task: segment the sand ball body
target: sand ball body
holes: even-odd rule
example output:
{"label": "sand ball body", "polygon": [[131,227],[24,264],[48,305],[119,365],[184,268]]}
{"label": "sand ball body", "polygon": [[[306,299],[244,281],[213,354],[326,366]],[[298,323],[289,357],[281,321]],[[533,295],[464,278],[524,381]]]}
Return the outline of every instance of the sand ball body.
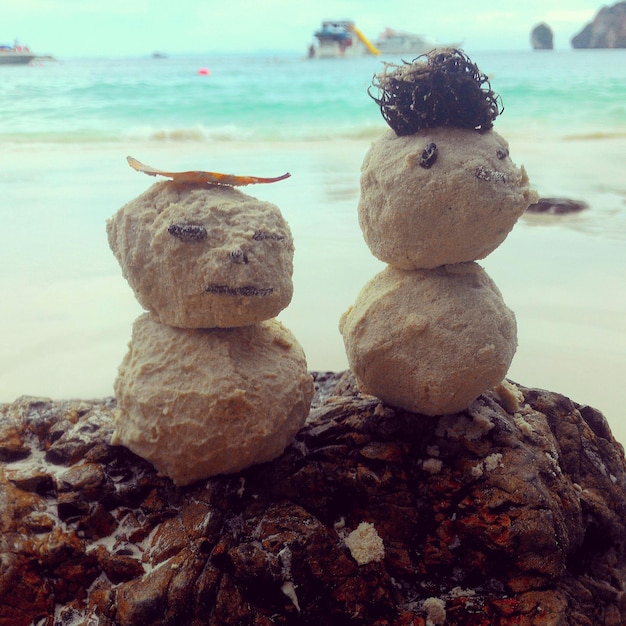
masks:
{"label": "sand ball body", "polygon": [[141,305],[160,323],[182,328],[239,327],[275,317],[291,301],[294,245],[290,230],[278,207],[226,186],[201,187],[162,182],[155,184],[140,196],[120,209],[107,223],[109,243]]}
{"label": "sand ball body", "polygon": [[366,242],[374,256],[396,267],[411,270],[482,259],[500,245],[529,204],[536,201],[536,194],[530,189],[527,175],[523,167],[518,169],[508,157],[508,143],[494,131],[480,133],[470,129],[436,127],[398,138],[391,129],[374,141],[362,165],[360,202],[358,208],[359,221]]}
{"label": "sand ball body", "polygon": [[513,358],[517,345],[515,316],[505,305],[498,289],[483,269],[474,262],[425,270],[407,271],[388,267],[372,279],[361,291],[353,307],[341,317],[340,325],[350,366],[362,391],[376,396],[386,403],[412,412],[435,415],[457,412],[465,408],[483,392],[502,381]]}
{"label": "sand ball body", "polygon": [[251,465],[268,461],[280,455],[307,418],[313,393],[313,384],[302,349],[290,332],[275,320],[240,328],[205,330],[178,329],[156,323],[145,313],[134,324],[129,350],[120,367],[115,389],[118,404],[113,443],[123,445],[153,464],[161,474],[168,476],[178,485],[185,485],[214,475],[239,471]]}

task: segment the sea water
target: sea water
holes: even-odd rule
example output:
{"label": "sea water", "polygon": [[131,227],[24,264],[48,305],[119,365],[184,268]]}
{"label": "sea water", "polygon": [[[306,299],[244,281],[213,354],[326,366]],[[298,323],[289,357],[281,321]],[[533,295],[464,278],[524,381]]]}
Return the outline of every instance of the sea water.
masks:
{"label": "sea water", "polygon": [[[296,246],[293,301],[280,317],[302,343],[312,369],[344,369],[347,364],[336,322],[364,284],[383,267],[365,247],[358,224],[359,168],[371,141],[387,127],[368,92],[374,74],[383,68],[381,58],[308,60],[296,55],[247,55],[112,59],[71,59],[20,67],[0,67],[0,291],[1,295],[0,402],[13,401],[19,394],[86,397],[108,395],[139,307],[107,245],[104,223],[118,208],[147,189],[154,180],[130,170],[124,159],[128,154],[161,169],[200,169],[272,177],[290,171],[292,178],[274,185],[249,187],[243,191],[277,204],[292,227]],[[587,202],[589,209],[572,216],[524,216],[496,252],[481,262],[500,288],[508,305],[517,313],[519,345],[509,376],[524,385],[548,388],[602,409],[625,441],[623,378],[626,372],[626,50],[531,51],[516,52],[469,52],[501,97],[504,109],[494,128],[510,142],[512,160],[526,166],[532,182],[542,196],[563,196]]]}
{"label": "sea water", "polygon": [[[368,137],[380,129],[381,117],[367,93],[373,74],[381,70],[385,61],[375,57],[311,60],[285,54],[278,56],[238,56],[71,60],[37,66],[3,67],[0,77],[0,142],[106,142],[141,139],[215,141],[232,140],[263,141],[323,140],[336,137],[351,138]],[[624,133],[626,126],[626,50],[574,50],[485,53],[472,55],[504,102],[505,114],[497,125],[557,134]],[[199,69],[208,69],[209,75],[199,74]],[[391,58],[387,62],[402,63],[401,59]]]}

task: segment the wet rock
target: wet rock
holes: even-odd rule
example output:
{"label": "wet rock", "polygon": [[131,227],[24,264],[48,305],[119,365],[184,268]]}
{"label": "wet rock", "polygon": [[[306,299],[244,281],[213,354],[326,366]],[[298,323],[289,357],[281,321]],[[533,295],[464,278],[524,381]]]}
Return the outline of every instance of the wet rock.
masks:
{"label": "wet rock", "polygon": [[0,423],[0,461],[8,462],[27,457],[29,453],[28,447],[24,443],[20,435],[18,427],[12,424],[4,424]]}
{"label": "wet rock", "polygon": [[588,204],[583,201],[574,200],[565,198],[557,198],[545,197],[547,198],[542,198],[536,203],[529,205],[526,211],[528,213],[532,213],[558,215],[579,212],[588,208]]}
{"label": "wet rock", "polygon": [[56,484],[53,476],[36,466],[30,465],[23,468],[10,468],[6,470],[5,474],[10,482],[23,491],[37,493],[43,495],[56,491]]}
{"label": "wet rock", "polygon": [[165,624],[308,625],[343,623],[372,626],[519,624],[622,624],[626,622],[626,461],[601,412],[558,395],[509,383],[487,393],[461,413],[440,417],[417,416],[384,406],[375,398],[360,395],[350,374],[315,373],[316,395],[309,420],[281,457],[267,464],[179,489],[123,447],[110,447],[112,402],[39,402],[31,398],[0,406],[2,433],[22,451],[0,461],[0,624],[97,622],[103,626]]}

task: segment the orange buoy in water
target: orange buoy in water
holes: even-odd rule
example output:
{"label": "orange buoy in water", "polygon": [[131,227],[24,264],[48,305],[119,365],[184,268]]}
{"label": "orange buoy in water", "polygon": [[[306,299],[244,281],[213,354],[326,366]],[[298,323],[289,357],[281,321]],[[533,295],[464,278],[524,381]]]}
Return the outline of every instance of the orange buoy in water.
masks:
{"label": "orange buoy in water", "polygon": [[201,67],[203,68],[198,69],[198,74],[201,75],[207,76],[210,75],[210,70],[207,68]]}

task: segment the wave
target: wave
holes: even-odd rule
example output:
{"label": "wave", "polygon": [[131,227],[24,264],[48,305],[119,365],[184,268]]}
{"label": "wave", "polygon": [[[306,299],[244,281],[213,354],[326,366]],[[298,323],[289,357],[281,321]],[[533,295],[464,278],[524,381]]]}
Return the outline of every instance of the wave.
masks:
{"label": "wave", "polygon": [[[0,142],[6,145],[52,144],[109,144],[133,142],[182,144],[186,143],[253,142],[283,143],[322,142],[337,140],[360,141],[372,141],[388,128],[382,119],[357,120],[351,123],[334,121],[283,124],[269,123],[259,125],[227,124],[207,125],[203,124],[166,126],[145,124],[130,125],[121,129],[111,126],[107,128],[75,129],[0,129]],[[495,130],[511,141],[534,137],[542,141],[601,141],[626,139],[626,133],[623,124],[606,124],[574,128],[570,125],[553,124],[534,118],[521,123],[518,119],[509,118],[496,121]]]}
{"label": "wave", "polygon": [[338,125],[334,124],[289,126],[275,125],[252,127],[229,125],[209,127],[201,124],[187,127],[156,127],[147,125],[135,126],[119,131],[92,130],[56,132],[45,131],[31,132],[10,132],[0,133],[0,142],[22,144],[87,144],[129,142],[159,142],[182,143],[243,142],[255,141],[278,142],[315,142],[333,140],[374,140],[386,127],[382,120],[377,124],[371,123]]}

